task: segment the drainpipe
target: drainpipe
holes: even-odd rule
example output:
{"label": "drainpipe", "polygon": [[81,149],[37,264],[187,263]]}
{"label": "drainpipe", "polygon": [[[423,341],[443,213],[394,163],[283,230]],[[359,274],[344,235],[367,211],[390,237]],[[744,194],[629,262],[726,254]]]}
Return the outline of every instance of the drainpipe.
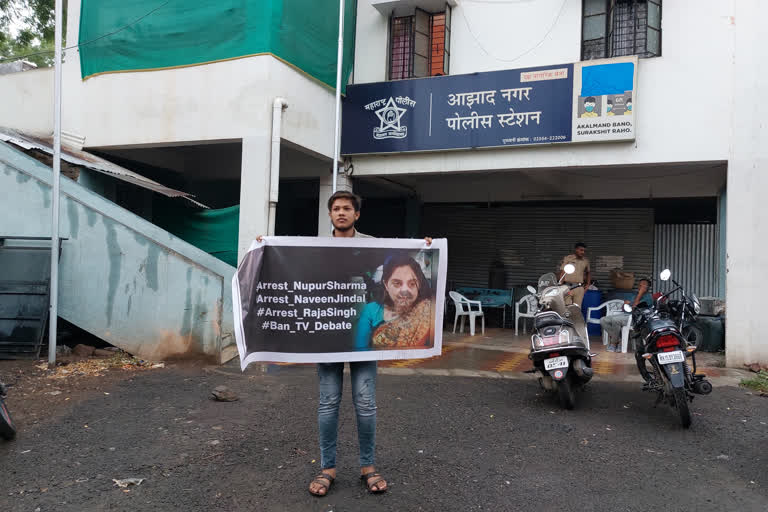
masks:
{"label": "drainpipe", "polygon": [[273,100],[272,126],[270,168],[269,195],[268,230],[268,236],[274,236],[275,228],[276,211],[278,200],[279,188],[280,154],[281,128],[281,116],[282,112],[288,105],[285,99],[278,97]]}

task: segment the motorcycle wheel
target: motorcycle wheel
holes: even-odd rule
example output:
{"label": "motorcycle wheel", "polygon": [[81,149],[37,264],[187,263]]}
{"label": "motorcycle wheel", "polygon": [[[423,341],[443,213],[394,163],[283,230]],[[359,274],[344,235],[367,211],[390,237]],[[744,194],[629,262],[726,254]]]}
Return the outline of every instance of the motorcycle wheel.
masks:
{"label": "motorcycle wheel", "polygon": [[558,392],[560,403],[562,407],[568,410],[572,410],[575,405],[575,397],[571,380],[568,376],[563,380],[558,382]]}
{"label": "motorcycle wheel", "polygon": [[682,334],[687,343],[691,344],[698,348],[704,339],[704,335],[702,330],[698,327],[694,325],[688,325],[683,328]]}
{"label": "motorcycle wheel", "polygon": [[681,422],[682,427],[685,429],[689,428],[691,424],[691,417],[688,404],[688,400],[686,392],[684,388],[673,388],[673,394],[675,403],[675,407],[678,412]]}
{"label": "motorcycle wheel", "polygon": [[0,397],[0,437],[1,437],[7,440],[12,440],[16,434],[16,430],[10,415],[4,402]]}

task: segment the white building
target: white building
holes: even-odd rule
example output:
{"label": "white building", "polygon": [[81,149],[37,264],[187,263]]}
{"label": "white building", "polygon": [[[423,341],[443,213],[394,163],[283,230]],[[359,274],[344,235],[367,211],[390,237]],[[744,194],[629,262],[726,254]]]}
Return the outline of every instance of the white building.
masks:
{"label": "white building", "polygon": [[416,0],[411,2],[359,2],[354,83],[381,82],[402,71],[402,52],[392,43],[409,19],[415,24],[409,76],[421,75],[419,41],[420,10],[449,13],[448,74],[453,75],[576,63],[584,59],[638,55],[634,141],[364,155],[352,156],[356,187],[365,195],[416,197],[422,204],[421,232],[450,238],[449,279],[458,284],[485,286],[493,260],[504,262],[508,286],[517,287],[549,268],[578,239],[588,243],[598,279],[605,283],[606,270],[619,261],[627,271],[646,272],[670,266],[683,283],[699,294],[727,296],[728,317],[726,335],[728,366],[768,360],[768,343],[761,339],[761,321],[751,305],[760,297],[754,284],[766,262],[761,240],[767,235],[758,197],[765,182],[758,172],[765,163],[759,98],[766,92],[765,53],[758,21],[768,8],[757,2],[684,1],[546,0],[531,2],[458,2],[450,8]]}
{"label": "white building", "polygon": [[[357,0],[352,85],[378,83],[378,90],[440,90],[441,84],[487,79],[486,72],[532,68],[579,69],[581,60],[638,56],[632,94],[633,137],[623,141],[483,147],[482,143],[426,150],[416,143],[405,151],[349,151],[339,186],[352,187],[366,199],[360,230],[379,236],[447,236],[450,249],[449,279],[454,285],[487,286],[492,265],[499,260],[504,265],[504,286],[520,288],[557,263],[575,241],[587,242],[598,281],[607,286],[608,270],[617,266],[638,273],[654,273],[666,266],[697,294],[727,297],[727,364],[736,367],[746,363],[768,363],[768,343],[760,337],[768,325],[758,310],[760,273],[768,266],[768,224],[760,200],[766,179],[765,114],[767,45],[761,31],[768,7],[757,0],[536,0],[519,2],[460,0]],[[68,51],[64,71],[64,140],[189,193],[214,208],[240,204],[239,254],[255,235],[268,232],[272,121],[276,97],[285,99],[280,138],[280,191],[275,233],[289,235],[323,233],[329,229],[324,203],[330,194],[334,107],[334,91],[270,54],[173,69],[105,74],[83,80],[79,53]],[[4,103],[0,126],[45,136],[51,132],[52,75],[49,69],[0,76],[0,97],[14,99]],[[78,41],[80,1],[69,1],[67,41]],[[348,123],[343,129],[368,134],[370,127]],[[596,107],[604,117],[607,96]],[[416,80],[387,83],[391,78]]]}

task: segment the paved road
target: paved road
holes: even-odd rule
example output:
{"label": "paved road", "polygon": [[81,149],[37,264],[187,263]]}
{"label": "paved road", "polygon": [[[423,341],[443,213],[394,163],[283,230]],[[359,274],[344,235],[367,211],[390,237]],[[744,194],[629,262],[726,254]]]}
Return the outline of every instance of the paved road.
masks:
{"label": "paved road", "polygon": [[[64,511],[267,510],[271,511],[442,510],[675,511],[700,510],[768,511],[768,400],[734,387],[717,387],[712,395],[694,400],[694,424],[690,431],[681,431],[671,408],[652,408],[652,396],[640,392],[638,384],[599,381],[578,396],[577,410],[564,411],[531,380],[518,379],[380,375],[379,380],[379,468],[390,481],[391,491],[381,496],[366,495],[356,476],[356,437],[348,386],[344,402],[340,438],[339,478],[328,497],[315,499],[305,491],[310,477],[318,471],[315,417],[315,377],[311,368],[286,368],[274,375],[244,374],[233,368],[200,369],[176,367],[134,374],[116,373],[88,380],[49,399],[43,415],[21,401],[19,385],[9,404],[20,412],[21,437],[13,443],[0,444],[0,511]],[[240,394],[241,401],[225,404],[207,399],[211,389],[223,383]],[[146,482],[125,492],[113,485],[111,478],[145,477]]]}

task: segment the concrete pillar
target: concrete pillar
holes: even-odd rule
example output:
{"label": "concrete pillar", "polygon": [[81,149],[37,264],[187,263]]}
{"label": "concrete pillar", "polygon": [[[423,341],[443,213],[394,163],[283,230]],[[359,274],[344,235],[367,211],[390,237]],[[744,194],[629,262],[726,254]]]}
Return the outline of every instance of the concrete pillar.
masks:
{"label": "concrete pillar", "polygon": [[718,219],[719,255],[718,278],[718,297],[725,298],[726,292],[726,275],[727,261],[726,257],[727,235],[727,231],[726,227],[727,221],[727,188],[723,187],[718,196]]}
{"label": "concrete pillar", "polygon": [[768,188],[768,134],[768,104],[765,100],[768,77],[768,46],[764,41],[765,21],[768,17],[768,3],[763,0],[741,0],[733,3],[734,15],[733,19],[732,115],[731,144],[728,166],[727,189],[728,193],[726,229],[727,251],[727,274],[726,283],[727,311],[726,362],[729,367],[740,367],[744,364],[758,363],[768,366],[768,317],[765,313],[766,293],[763,285],[768,267],[768,209],[765,204],[765,192]]}
{"label": "concrete pillar", "polygon": [[238,262],[241,260],[254,239],[259,235],[266,235],[268,227],[269,183],[271,144],[269,133],[263,133],[242,138],[242,154],[240,196],[240,206],[238,252]]}
{"label": "concrete pillar", "polygon": [[[318,236],[325,236],[331,233],[332,226],[328,214],[327,202],[333,193],[332,188],[332,175],[329,173],[320,177],[318,218]],[[337,191],[344,190],[353,191],[351,179],[344,175],[337,176]]]}

